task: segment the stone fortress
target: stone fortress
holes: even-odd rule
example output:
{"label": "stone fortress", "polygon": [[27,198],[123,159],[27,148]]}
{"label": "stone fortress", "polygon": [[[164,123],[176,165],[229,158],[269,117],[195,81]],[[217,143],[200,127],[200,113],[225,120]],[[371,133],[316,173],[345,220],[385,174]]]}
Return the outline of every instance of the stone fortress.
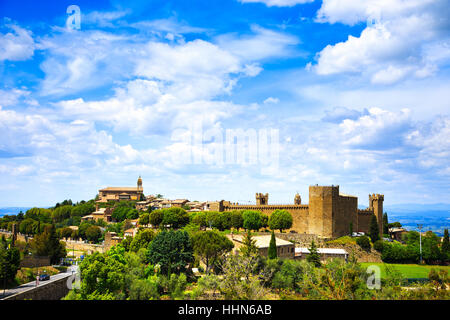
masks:
{"label": "stone fortress", "polygon": [[[372,216],[376,215],[381,237],[383,228],[383,207],[384,195],[378,194],[369,194],[369,207],[365,209],[358,209],[358,197],[341,193],[338,186],[309,186],[309,204],[302,204],[301,196],[297,193],[294,198],[293,204],[269,204],[269,194],[256,193],[256,204],[252,205],[233,203],[224,200],[211,202],[190,202],[186,199],[169,200],[165,199],[157,199],[153,196],[144,197],[142,179],[139,175],[136,187],[110,187],[99,190],[99,198],[96,202],[100,204],[110,201],[131,200],[138,201],[135,206],[140,210],[145,210],[150,206],[154,209],[166,208],[172,206],[181,207],[185,204],[195,209],[187,211],[212,211],[257,210],[269,216],[274,210],[283,209],[291,213],[293,220],[292,230],[299,234],[314,235],[320,238],[327,239],[349,235],[351,223],[353,231],[368,233]],[[100,212],[97,206],[97,211],[91,215],[95,216],[98,212],[100,218],[107,216],[107,212]]]}
{"label": "stone fortress", "polygon": [[293,204],[270,205],[268,201],[269,194],[256,193],[256,205],[244,205],[223,200],[209,203],[209,210],[217,211],[250,210],[257,210],[269,216],[275,209],[284,209],[291,213],[293,220],[292,230],[298,233],[316,235],[321,238],[335,238],[348,235],[350,231],[350,224],[352,223],[353,231],[368,233],[371,219],[374,214],[376,216],[380,232],[380,236],[382,236],[383,224],[383,207],[384,195],[378,194],[373,194],[369,195],[369,207],[366,209],[358,209],[358,197],[340,193],[339,186],[317,186],[309,186],[309,204],[301,204],[301,198],[299,194],[295,195]]}

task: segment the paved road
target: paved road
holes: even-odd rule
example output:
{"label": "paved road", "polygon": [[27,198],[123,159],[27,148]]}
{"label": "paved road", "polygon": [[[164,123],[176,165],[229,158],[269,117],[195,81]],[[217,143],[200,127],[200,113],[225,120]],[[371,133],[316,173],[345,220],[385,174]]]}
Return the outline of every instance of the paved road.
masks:
{"label": "paved road", "polygon": [[[33,281],[28,283],[27,283],[15,288],[5,290],[5,295],[3,289],[0,292],[0,299],[25,291],[32,289],[32,288],[36,288],[36,280]],[[67,277],[73,273],[77,272],[77,270],[78,266],[70,266],[65,273],[61,273],[51,276],[50,275],[50,280],[43,281],[39,281],[39,283],[38,287],[41,287],[58,280]]]}

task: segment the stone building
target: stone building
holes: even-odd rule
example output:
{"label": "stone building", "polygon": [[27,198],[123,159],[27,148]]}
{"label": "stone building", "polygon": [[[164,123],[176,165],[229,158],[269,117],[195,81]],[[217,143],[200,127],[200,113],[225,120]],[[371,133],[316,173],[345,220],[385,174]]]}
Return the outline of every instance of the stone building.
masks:
{"label": "stone building", "polygon": [[120,237],[114,232],[106,232],[105,235],[104,246],[105,250],[107,250],[111,247],[119,243],[124,239]]}
{"label": "stone building", "polygon": [[340,193],[339,186],[317,186],[309,186],[309,204],[301,204],[301,197],[297,194],[294,198],[294,204],[270,205],[268,202],[268,194],[256,193],[256,205],[244,205],[223,200],[214,202],[209,202],[207,206],[208,210],[217,211],[250,210],[257,210],[269,216],[275,209],[284,209],[291,213],[293,218],[293,225],[291,229],[296,232],[304,234],[313,234],[323,238],[336,238],[350,234],[350,224],[352,224],[352,229],[356,231],[368,233],[370,224],[371,217],[375,215],[379,224],[380,236],[382,236],[383,216],[383,206],[384,196],[380,194],[375,194],[369,195],[369,208],[362,210],[358,209],[358,198],[353,196]]}
{"label": "stone building", "polygon": [[[293,259],[295,256],[295,245],[291,242],[278,238],[275,238],[276,245],[277,251],[277,257],[282,258],[289,258]],[[262,235],[260,236],[252,236],[252,240],[255,240],[255,245],[258,249],[258,253],[263,256],[268,257],[268,250],[270,245],[271,235]],[[235,246],[235,250],[238,250],[242,246],[243,242],[243,235],[227,235],[228,238],[233,242]]]}
{"label": "stone building", "polygon": [[143,192],[142,179],[140,176],[137,181],[137,187],[109,187],[99,190],[99,200],[96,202],[103,203],[110,201],[130,200],[139,201],[144,198]]}
{"label": "stone building", "polygon": [[[345,250],[341,248],[317,248],[317,251],[320,257],[321,262],[325,262],[330,259],[339,258],[344,259],[346,262],[348,259],[348,252]],[[308,248],[304,247],[298,247],[300,248],[295,248],[295,258],[298,259],[305,259],[309,256],[310,252]]]}
{"label": "stone building", "polygon": [[102,220],[108,223],[112,222],[112,208],[98,208],[98,204],[97,206],[97,210],[89,215],[84,216],[80,219],[83,221],[93,220],[97,221]]}

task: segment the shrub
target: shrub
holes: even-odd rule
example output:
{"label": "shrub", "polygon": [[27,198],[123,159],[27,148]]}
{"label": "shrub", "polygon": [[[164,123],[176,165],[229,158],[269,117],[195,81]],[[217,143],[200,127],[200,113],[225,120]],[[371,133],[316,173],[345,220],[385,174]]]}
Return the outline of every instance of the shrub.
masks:
{"label": "shrub", "polygon": [[374,244],[373,246],[376,251],[381,252],[383,251],[384,242],[381,240],[377,240]]}
{"label": "shrub", "polygon": [[361,236],[356,239],[356,243],[364,250],[369,251],[371,247],[370,241],[369,237],[365,236]]}

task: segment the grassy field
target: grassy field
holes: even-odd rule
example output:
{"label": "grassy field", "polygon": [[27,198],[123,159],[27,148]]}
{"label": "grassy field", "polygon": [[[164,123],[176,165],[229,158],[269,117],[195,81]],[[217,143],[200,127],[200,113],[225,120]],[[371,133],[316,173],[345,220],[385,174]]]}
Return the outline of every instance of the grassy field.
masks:
{"label": "grassy field", "polygon": [[428,278],[428,274],[432,268],[437,269],[446,269],[450,274],[450,266],[433,266],[429,265],[407,264],[396,264],[374,263],[361,263],[362,267],[367,267],[370,265],[376,265],[380,267],[381,271],[381,277],[384,278],[386,274],[385,271],[385,266],[387,265],[392,266],[402,274],[404,278]]}

